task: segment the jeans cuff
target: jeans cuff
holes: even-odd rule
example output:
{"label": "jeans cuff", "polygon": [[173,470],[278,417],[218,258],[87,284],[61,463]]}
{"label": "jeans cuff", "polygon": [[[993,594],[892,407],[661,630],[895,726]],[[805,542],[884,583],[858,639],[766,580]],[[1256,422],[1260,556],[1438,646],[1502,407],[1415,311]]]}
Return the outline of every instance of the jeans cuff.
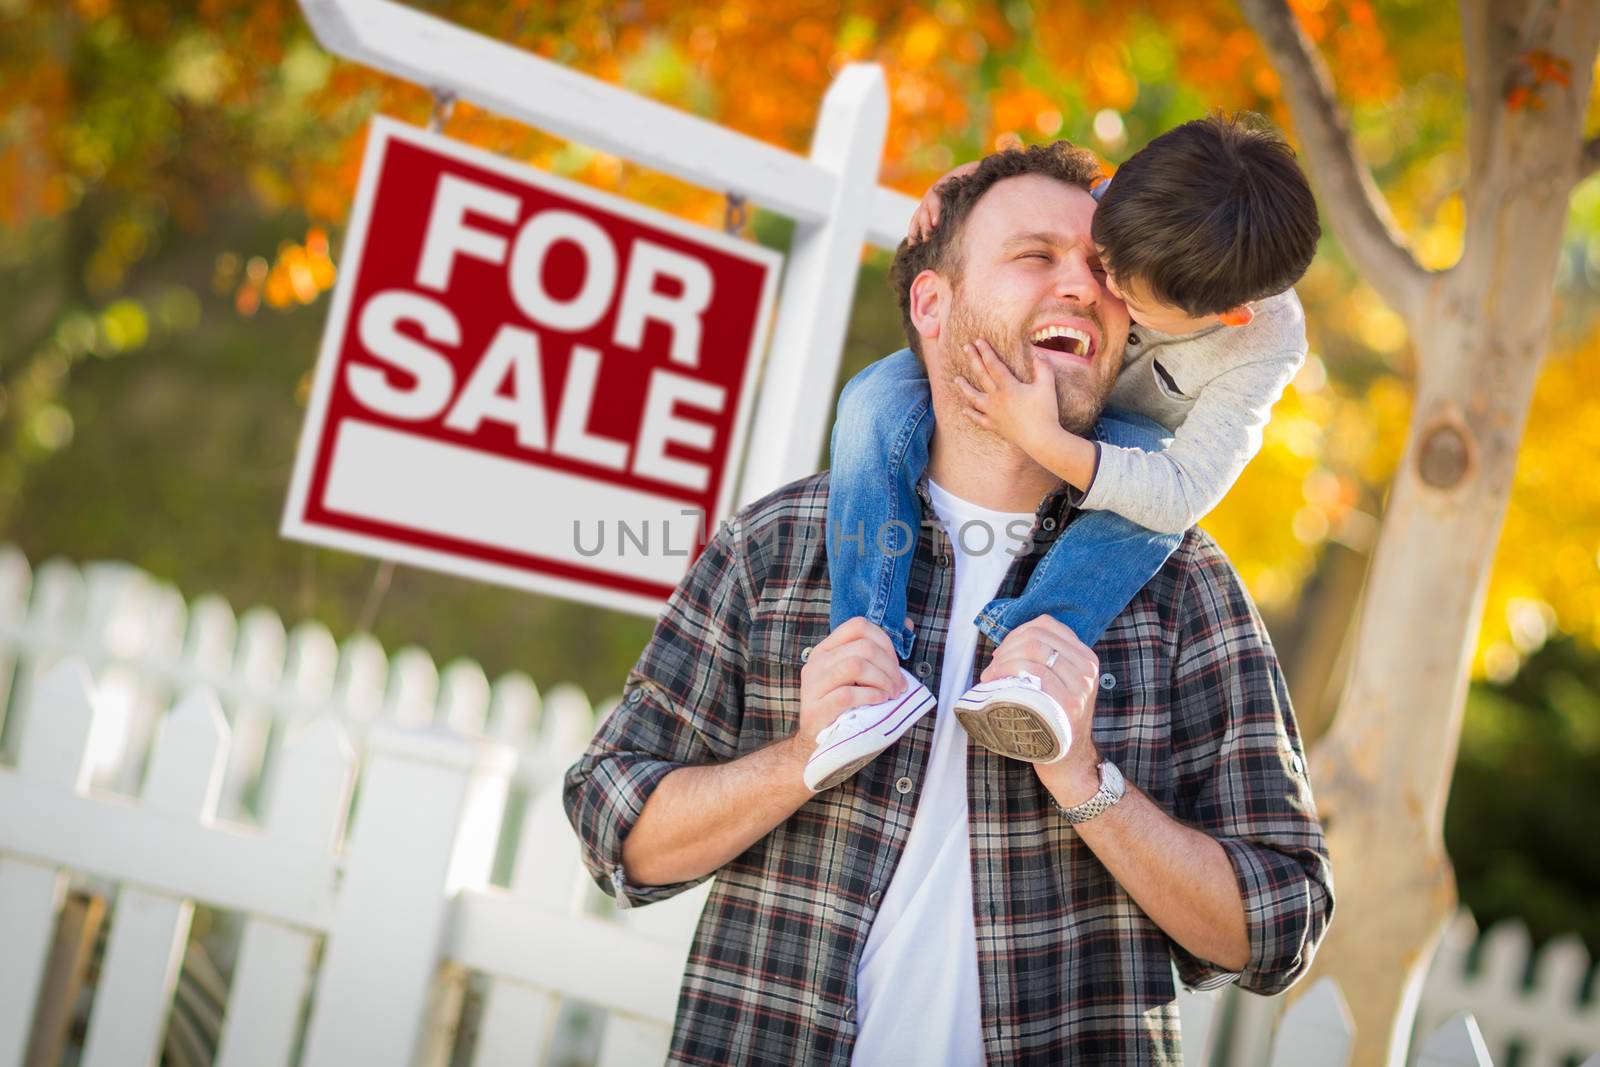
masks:
{"label": "jeans cuff", "polygon": [[1002,624],[999,613],[982,612],[978,617],[976,624],[980,632],[989,637],[997,646],[1010,630]]}
{"label": "jeans cuff", "polygon": [[890,636],[899,659],[907,660],[911,657],[914,647],[915,638],[914,634],[902,625],[898,632]]}

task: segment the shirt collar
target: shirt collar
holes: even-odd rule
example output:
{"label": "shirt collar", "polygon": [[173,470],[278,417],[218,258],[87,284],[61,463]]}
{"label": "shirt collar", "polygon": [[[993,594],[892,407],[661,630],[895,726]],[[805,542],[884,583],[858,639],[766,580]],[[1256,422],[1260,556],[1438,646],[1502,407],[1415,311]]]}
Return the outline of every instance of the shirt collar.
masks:
{"label": "shirt collar", "polygon": [[[1054,518],[1057,528],[1064,527],[1069,520],[1074,509],[1072,499],[1074,494],[1071,486],[1062,479],[1044,496],[1035,510],[1036,521],[1049,517]],[[931,495],[927,487],[928,474],[925,468],[916,482],[915,491],[923,503],[926,512],[934,512]]]}

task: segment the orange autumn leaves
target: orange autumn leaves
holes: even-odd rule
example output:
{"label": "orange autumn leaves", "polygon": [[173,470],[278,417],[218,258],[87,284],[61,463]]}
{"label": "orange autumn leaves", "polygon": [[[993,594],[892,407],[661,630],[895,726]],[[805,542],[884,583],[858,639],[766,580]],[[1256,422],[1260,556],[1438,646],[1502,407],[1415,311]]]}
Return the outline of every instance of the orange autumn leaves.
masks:
{"label": "orange autumn leaves", "polygon": [[324,292],[331,288],[336,278],[336,269],[330,254],[327,232],[322,226],[311,226],[303,242],[281,241],[272,264],[260,256],[250,258],[241,269],[236,255],[227,253],[218,258],[212,287],[221,292],[232,291],[235,308],[240,315],[254,315],[263,304],[279,310],[312,303]]}
{"label": "orange autumn leaves", "polygon": [[1518,58],[1512,81],[1505,90],[1506,107],[1510,110],[1543,110],[1548,92],[1570,87],[1572,66],[1569,60],[1542,49],[1534,49],[1523,53]]}
{"label": "orange autumn leaves", "polygon": [[[840,7],[786,1],[639,0],[629,5],[543,5],[464,0],[431,8],[443,17],[795,151],[807,150],[821,97],[837,69],[851,61],[881,62],[889,77],[893,113],[884,173],[889,183],[917,192],[956,160],[992,146],[1002,134],[1034,139],[1058,135],[1070,109],[1125,111],[1138,103],[1142,75],[1132,54],[1142,38],[1161,37],[1175,60],[1169,74],[1221,107],[1270,107],[1277,88],[1257,44],[1229,2],[1184,0],[1077,4],[944,2],[929,6],[879,0]],[[279,122],[278,109],[298,107],[301,121],[284,120],[291,143],[261,144],[260,162],[273,167],[313,221],[338,224],[347,212],[358,164],[362,118],[378,109],[421,120],[430,106],[423,91],[340,60],[315,90],[285,100],[285,65],[307,41],[303,18],[293,0],[264,0],[247,6],[209,0],[193,5],[132,5],[111,0],[81,0],[71,14],[49,15],[36,3],[26,18],[57,21],[39,36],[107,32],[143,41],[155,49],[203,39],[218,55],[211,87],[199,105]],[[70,210],[74,147],[44,131],[71,126],[76,101],[64,84],[63,59],[45,50],[9,64],[0,104],[9,116],[28,119],[42,136],[9,140],[0,156],[0,211],[10,221]],[[627,166],[594,159],[515,124],[463,108],[449,129],[454,136],[627,191],[664,195],[668,209],[707,218],[717,209],[715,194],[632,180]],[[1369,0],[1295,0],[1304,25],[1329,49],[1345,89],[1360,99],[1382,98],[1396,83]]]}

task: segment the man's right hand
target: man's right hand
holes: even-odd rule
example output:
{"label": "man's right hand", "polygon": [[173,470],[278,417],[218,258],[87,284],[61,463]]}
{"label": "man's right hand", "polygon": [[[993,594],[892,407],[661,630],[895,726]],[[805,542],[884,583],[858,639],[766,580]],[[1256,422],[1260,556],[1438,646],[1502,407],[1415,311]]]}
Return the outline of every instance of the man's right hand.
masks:
{"label": "man's right hand", "polygon": [[801,703],[798,728],[793,735],[728,761],[679,766],[660,780],[621,846],[626,879],[637,885],[665,885],[701,877],[723,868],[817,795],[804,783],[803,768],[815,749],[817,734],[852,706],[882,701],[906,689],[889,635],[860,616],[843,623],[814,647],[801,668]]}
{"label": "man's right hand", "polygon": [[816,744],[817,734],[850,708],[883,701],[904,691],[906,686],[892,642],[884,630],[859,616],[848,619],[813,648],[801,671],[799,727],[792,740],[803,758],[809,757]]}

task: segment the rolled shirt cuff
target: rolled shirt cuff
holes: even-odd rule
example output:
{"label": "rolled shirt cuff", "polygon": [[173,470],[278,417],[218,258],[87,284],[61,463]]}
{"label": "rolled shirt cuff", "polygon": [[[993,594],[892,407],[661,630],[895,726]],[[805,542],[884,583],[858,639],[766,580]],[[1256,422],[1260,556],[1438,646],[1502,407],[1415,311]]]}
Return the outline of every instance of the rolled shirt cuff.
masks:
{"label": "rolled shirt cuff", "polygon": [[1328,909],[1321,884],[1309,876],[1304,867],[1290,855],[1237,838],[1217,838],[1235,871],[1243,903],[1250,957],[1242,971],[1234,972],[1208,961],[1202,960],[1173,943],[1173,955],[1181,980],[1191,989],[1212,989],[1236,980],[1245,991],[1268,996],[1285,991],[1311,966],[1311,955],[1306,946],[1316,944],[1313,928],[1325,923]]}

